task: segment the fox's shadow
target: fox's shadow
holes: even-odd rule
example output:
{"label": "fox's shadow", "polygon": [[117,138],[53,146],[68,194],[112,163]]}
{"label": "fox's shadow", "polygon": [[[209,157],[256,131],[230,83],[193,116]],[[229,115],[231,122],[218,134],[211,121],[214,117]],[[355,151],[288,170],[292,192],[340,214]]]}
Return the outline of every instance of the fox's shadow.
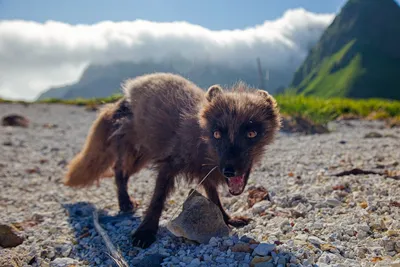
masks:
{"label": "fox's shadow", "polygon": [[[93,213],[96,209],[99,216],[99,222],[101,226],[107,233],[114,247],[118,250],[129,266],[142,266],[135,257],[139,258],[147,253],[148,249],[144,250],[133,247],[131,241],[131,234],[139,225],[141,221],[140,217],[134,214],[117,214],[113,215],[104,210],[98,209],[91,203],[83,202],[72,203],[62,205],[68,213],[70,225],[74,232],[76,243],[71,253],[70,257],[79,259],[84,262],[85,266],[117,266],[111,257],[104,241],[94,227],[93,218]],[[173,237],[165,227],[160,226],[157,236],[157,240],[152,246],[164,247],[160,240],[162,236],[169,235],[172,237],[177,249],[183,242],[181,238]],[[291,257],[296,257],[293,253],[285,249],[280,251],[286,253],[287,263]],[[244,256],[245,252],[233,252],[235,261],[237,256]],[[155,251],[149,254],[157,254]],[[193,245],[192,250],[197,245]]]}
{"label": "fox's shadow", "polygon": [[[124,258],[130,266],[134,262],[134,258],[144,250],[132,246],[131,241],[131,233],[137,228],[141,221],[140,217],[132,213],[118,214],[113,215],[104,210],[97,209],[93,204],[85,202],[63,204],[63,206],[68,213],[69,219],[68,221],[74,232],[76,245],[71,253],[77,258],[90,266],[117,266],[112,259],[104,241],[94,227],[93,216],[93,212],[97,210],[100,225],[107,233],[112,243]],[[160,227],[159,234],[168,231],[164,227]]]}

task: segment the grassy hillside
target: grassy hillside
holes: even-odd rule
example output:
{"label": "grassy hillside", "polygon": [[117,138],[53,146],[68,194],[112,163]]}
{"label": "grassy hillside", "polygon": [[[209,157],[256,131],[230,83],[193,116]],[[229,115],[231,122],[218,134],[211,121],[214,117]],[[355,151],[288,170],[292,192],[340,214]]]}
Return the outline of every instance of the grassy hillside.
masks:
{"label": "grassy hillside", "polygon": [[344,7],[324,33],[319,41],[296,72],[293,79],[288,92],[325,97],[375,98],[400,99],[400,80],[398,76],[400,72],[400,26],[400,8],[394,0],[382,0],[378,1],[372,0],[348,0]]}

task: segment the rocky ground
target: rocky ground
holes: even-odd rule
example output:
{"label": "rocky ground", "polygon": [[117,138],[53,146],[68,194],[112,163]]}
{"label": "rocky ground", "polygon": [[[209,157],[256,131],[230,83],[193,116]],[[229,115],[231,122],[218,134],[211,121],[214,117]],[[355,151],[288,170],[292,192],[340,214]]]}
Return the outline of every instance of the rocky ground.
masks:
{"label": "rocky ground", "polygon": [[[146,169],[131,179],[130,192],[139,202],[139,209],[134,217],[119,216],[116,195],[112,179],[104,180],[99,186],[81,190],[67,188],[61,183],[66,164],[79,150],[85,139],[88,129],[96,114],[79,107],[56,105],[33,105],[29,106],[2,104],[0,108],[1,117],[10,113],[22,114],[30,120],[29,128],[11,127],[0,127],[0,215],[0,241],[8,228],[24,240],[16,240],[17,246],[0,250],[0,266],[113,266],[113,261],[110,257],[102,239],[93,227],[92,213],[96,208],[100,215],[100,223],[128,263],[132,266],[159,266],[160,261],[164,266],[400,266],[400,181],[395,179],[396,171],[400,170],[400,129],[385,129],[380,122],[342,121],[331,124],[332,133],[317,135],[281,134],[269,149],[263,162],[251,176],[249,189],[264,187],[269,191],[269,200],[262,200],[249,209],[247,201],[248,192],[239,197],[230,197],[222,190],[224,205],[231,214],[252,216],[254,220],[250,225],[240,229],[233,229],[230,238],[210,240],[209,244],[200,245],[172,236],[164,227],[173,213],[185,199],[190,187],[182,183],[168,202],[163,214],[157,242],[148,249],[144,250],[131,247],[129,234],[138,224],[143,211],[147,204],[154,184],[153,173]],[[354,168],[374,171],[378,173],[338,176],[333,175]],[[384,171],[393,178],[385,178]]]}

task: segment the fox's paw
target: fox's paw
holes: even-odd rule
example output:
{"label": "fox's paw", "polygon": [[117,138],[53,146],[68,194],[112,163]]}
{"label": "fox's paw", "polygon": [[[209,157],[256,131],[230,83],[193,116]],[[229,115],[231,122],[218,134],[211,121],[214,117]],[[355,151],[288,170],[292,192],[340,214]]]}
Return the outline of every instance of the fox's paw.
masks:
{"label": "fox's paw", "polygon": [[123,213],[133,213],[135,209],[134,210],[134,206],[133,203],[129,201],[130,202],[124,202],[120,204],[120,212]]}
{"label": "fox's paw", "polygon": [[132,235],[132,242],[133,246],[138,247],[145,249],[149,247],[150,245],[156,241],[156,234],[154,231],[150,230],[145,230],[137,229]]}
{"label": "fox's paw", "polygon": [[252,219],[251,219],[247,217],[242,216],[238,216],[236,217],[232,217],[228,219],[227,224],[228,224],[236,228],[239,228],[248,225]]}
{"label": "fox's paw", "polygon": [[135,211],[139,206],[139,202],[134,199],[132,197],[125,199],[121,200],[119,204],[120,212],[123,213],[134,213]]}

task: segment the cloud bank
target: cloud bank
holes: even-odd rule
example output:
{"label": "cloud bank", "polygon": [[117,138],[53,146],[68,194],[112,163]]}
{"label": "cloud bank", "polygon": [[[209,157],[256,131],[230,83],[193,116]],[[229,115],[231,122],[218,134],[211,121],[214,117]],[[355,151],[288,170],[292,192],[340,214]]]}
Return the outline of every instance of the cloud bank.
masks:
{"label": "cloud bank", "polygon": [[18,20],[8,21],[0,21],[0,97],[31,100],[50,86],[68,84],[77,80],[86,66],[91,63],[108,63],[120,60],[138,61],[147,59],[162,60],[172,55],[178,55],[193,60],[205,60],[239,67],[243,62],[260,57],[269,68],[284,69],[295,64],[300,64],[313,44],[318,40],[322,33],[334,18],[334,14],[315,14],[302,9],[294,9],[286,11],[281,18],[246,29],[213,31],[200,26],[183,22],[161,23],[140,20],[119,22],[106,21],[91,25],[74,25],[53,21],[42,23]]}

